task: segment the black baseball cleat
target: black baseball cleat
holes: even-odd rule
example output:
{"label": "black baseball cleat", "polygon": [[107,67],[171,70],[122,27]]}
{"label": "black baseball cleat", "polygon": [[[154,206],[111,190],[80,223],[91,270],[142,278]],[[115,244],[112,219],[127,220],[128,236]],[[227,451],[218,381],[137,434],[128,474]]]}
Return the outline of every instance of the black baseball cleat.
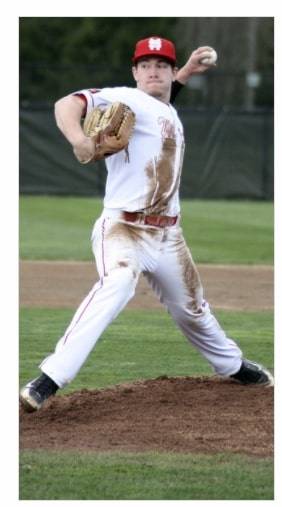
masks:
{"label": "black baseball cleat", "polygon": [[47,398],[55,394],[59,387],[51,378],[46,375],[43,372],[41,376],[28,383],[20,392],[20,400],[25,411],[32,412],[40,409]]}
{"label": "black baseball cleat", "polygon": [[238,372],[230,376],[232,378],[236,380],[245,385],[254,384],[265,386],[274,386],[274,379],[270,372],[261,365],[254,362],[248,361],[250,360],[243,359],[242,364]]}

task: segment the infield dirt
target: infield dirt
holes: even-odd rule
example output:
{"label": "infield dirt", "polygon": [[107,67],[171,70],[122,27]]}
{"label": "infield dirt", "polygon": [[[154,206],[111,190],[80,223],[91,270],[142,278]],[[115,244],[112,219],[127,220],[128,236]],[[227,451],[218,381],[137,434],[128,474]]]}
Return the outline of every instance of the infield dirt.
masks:
{"label": "infield dirt", "polygon": [[[94,262],[54,261],[20,261],[20,300],[21,306],[29,307],[70,308],[76,309],[76,307],[98,279]],[[213,307],[231,310],[273,310],[273,266],[250,266],[206,265],[202,264],[198,266],[205,291],[205,297]],[[143,276],[141,276],[137,288],[136,295],[129,303],[128,308],[136,308],[153,309],[162,307]]]}

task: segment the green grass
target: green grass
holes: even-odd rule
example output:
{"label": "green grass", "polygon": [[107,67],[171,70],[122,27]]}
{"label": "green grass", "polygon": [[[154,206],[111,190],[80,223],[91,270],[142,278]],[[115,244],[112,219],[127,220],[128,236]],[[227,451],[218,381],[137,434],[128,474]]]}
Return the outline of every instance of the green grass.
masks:
{"label": "green grass", "polygon": [[273,500],[273,464],[271,459],[252,459],[245,456],[225,454],[220,454],[213,456],[176,454],[168,453],[140,453],[136,454],[112,453],[98,453],[50,452],[26,451],[21,454],[20,465],[20,500],[164,500],[242,500]]}
{"label": "green grass", "polygon": [[[273,264],[273,202],[201,200],[182,201],[182,226],[186,240],[191,249],[196,262],[208,263]],[[102,209],[102,201],[94,198],[48,197],[21,196],[20,201],[20,256],[24,259],[64,259],[87,260],[92,259],[90,240],[92,225]]]}
{"label": "green grass", "polygon": [[[128,454],[116,453],[48,452],[43,450],[20,452],[20,499],[104,499],[168,499],[212,499],[273,499],[273,463],[271,459],[257,459],[231,454],[208,456],[188,454],[184,455],[164,453]],[[68,387],[58,393],[60,395],[83,388],[99,388],[139,379],[152,378],[165,374],[171,376],[194,375],[208,375],[213,373],[205,360],[190,346],[165,311],[142,311],[127,309],[108,328],[76,378]],[[22,308],[20,315],[20,380],[21,386],[39,373],[37,366],[45,356],[53,350],[58,337],[62,334],[72,315],[72,311],[56,309],[32,309]],[[241,312],[217,311],[217,317],[230,336],[236,339],[247,357],[263,362],[268,368],[273,369],[273,312]]]}
{"label": "green grass", "polygon": [[[127,309],[108,327],[82,369],[72,383],[62,393],[82,388],[99,388],[139,379],[151,378],[166,374],[172,376],[214,374],[209,365],[202,357],[186,340],[167,313],[161,310],[149,311],[142,311]],[[46,355],[52,352],[59,336],[62,335],[72,315],[72,311],[56,309],[22,309],[20,316],[20,383],[23,384],[38,374],[37,366]],[[273,369],[273,312],[245,312],[219,311],[215,313],[219,321],[230,337],[236,340],[243,350],[245,356],[263,363],[269,368]]]}
{"label": "green grass", "polygon": [[92,226],[102,210],[102,201],[97,199],[61,197],[45,197],[31,196],[33,197],[22,196],[20,199],[20,256],[24,259],[64,259],[87,260],[92,259],[92,254],[90,246],[90,239]]}

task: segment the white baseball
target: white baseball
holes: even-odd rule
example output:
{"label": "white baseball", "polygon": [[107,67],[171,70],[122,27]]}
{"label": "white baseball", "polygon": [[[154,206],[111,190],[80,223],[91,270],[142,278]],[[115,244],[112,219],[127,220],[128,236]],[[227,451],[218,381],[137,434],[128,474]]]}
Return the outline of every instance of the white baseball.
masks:
{"label": "white baseball", "polygon": [[217,52],[213,49],[212,49],[204,52],[202,57],[199,62],[202,64],[207,65],[213,65],[216,63],[217,59]]}

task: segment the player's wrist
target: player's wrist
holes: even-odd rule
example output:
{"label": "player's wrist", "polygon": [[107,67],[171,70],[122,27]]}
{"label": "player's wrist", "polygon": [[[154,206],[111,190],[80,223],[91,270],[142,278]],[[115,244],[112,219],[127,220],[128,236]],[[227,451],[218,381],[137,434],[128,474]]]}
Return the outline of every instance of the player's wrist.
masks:
{"label": "player's wrist", "polygon": [[188,80],[194,73],[194,69],[192,64],[191,66],[191,63],[188,63],[182,67],[178,72],[176,77],[177,81],[184,85]]}
{"label": "player's wrist", "polygon": [[76,148],[81,146],[85,144],[89,138],[85,136],[85,135],[81,129],[81,132],[78,132],[72,135],[70,139],[70,143],[72,144],[73,148]]}

